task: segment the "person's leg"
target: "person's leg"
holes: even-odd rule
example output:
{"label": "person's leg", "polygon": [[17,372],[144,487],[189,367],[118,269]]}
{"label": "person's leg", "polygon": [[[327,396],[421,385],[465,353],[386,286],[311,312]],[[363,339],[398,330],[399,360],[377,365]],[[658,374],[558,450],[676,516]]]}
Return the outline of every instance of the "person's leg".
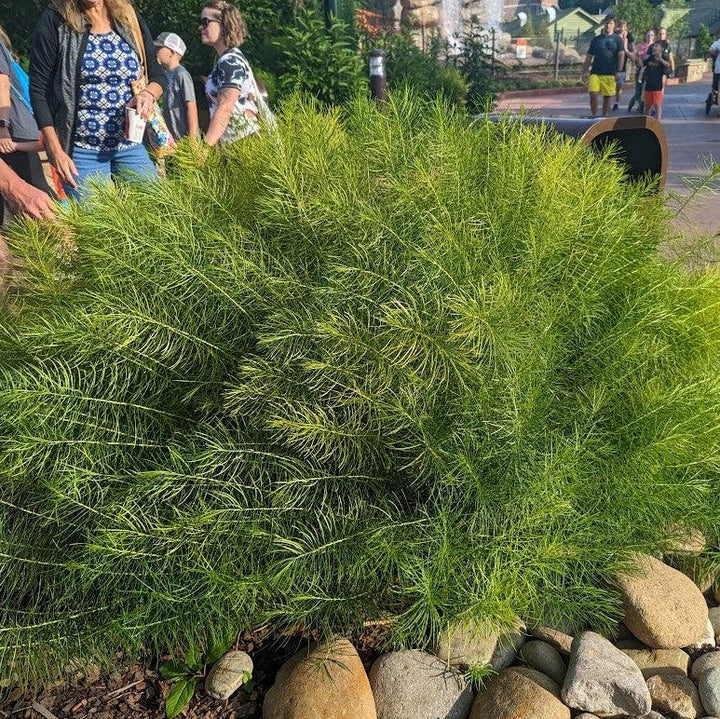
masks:
{"label": "person's leg", "polygon": [[75,189],[66,184],[64,188],[69,198],[79,201],[86,195],[89,189],[88,184],[90,180],[110,180],[110,162],[107,153],[80,147],[73,147],[71,155],[78,172],[76,179],[77,188]]}
{"label": "person's leg", "polygon": [[589,95],[591,113],[593,118],[597,117],[598,103],[598,94],[590,92]]}
{"label": "person's leg", "polygon": [[612,96],[610,95],[603,95],[603,116],[607,117],[609,115]]}
{"label": "person's leg", "polygon": [[655,117],[659,122],[661,120],[662,110],[662,98],[660,98],[656,101],[655,105],[656,113]]}
{"label": "person's leg", "polygon": [[123,179],[129,181],[153,180],[158,178],[157,169],[144,146],[138,144],[116,150],[112,155],[111,168],[113,178]]}

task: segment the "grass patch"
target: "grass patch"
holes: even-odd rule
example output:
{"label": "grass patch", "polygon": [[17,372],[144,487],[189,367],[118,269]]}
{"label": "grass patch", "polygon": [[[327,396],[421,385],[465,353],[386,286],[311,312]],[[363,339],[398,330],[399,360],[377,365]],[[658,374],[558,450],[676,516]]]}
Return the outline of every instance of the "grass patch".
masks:
{"label": "grass patch", "polygon": [[[610,626],[620,611],[611,578],[631,550],[662,550],[670,521],[714,533],[720,514],[720,281],[717,272],[691,274],[657,257],[667,229],[659,201],[624,183],[621,167],[574,142],[517,125],[475,124],[446,107],[397,98],[385,110],[361,100],[343,112],[289,102],[278,134],[238,145],[204,160],[182,147],[174,176],[159,184],[99,188],[90,203],[57,227],[18,224],[10,241],[24,268],[17,291],[5,297],[0,324],[0,673],[28,681],[53,677],[72,657],[101,658],[118,648],[182,651],[238,629],[268,622],[329,633],[360,628],[365,621],[389,617],[391,642],[424,646],[446,622],[462,615],[500,627],[552,617],[595,628]],[[61,241],[70,231],[78,251]]]}

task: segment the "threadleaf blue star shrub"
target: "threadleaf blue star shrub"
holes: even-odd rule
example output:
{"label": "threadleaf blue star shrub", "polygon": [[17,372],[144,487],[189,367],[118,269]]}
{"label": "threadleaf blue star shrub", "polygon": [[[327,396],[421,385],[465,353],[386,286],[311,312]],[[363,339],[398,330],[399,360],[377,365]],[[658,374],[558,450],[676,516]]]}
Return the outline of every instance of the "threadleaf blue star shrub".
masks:
{"label": "threadleaf blue star shrub", "polygon": [[357,630],[366,620],[389,619],[388,642],[424,647],[447,621],[468,617],[502,628],[516,621],[565,620],[577,627],[610,628],[620,612],[612,577],[632,551],[663,551],[670,523],[703,530],[713,539],[704,565],[717,566],[720,441],[720,284],[717,271],[691,272],[661,259],[657,250],[667,235],[663,208],[639,187],[624,185],[620,166],[566,139],[513,124],[474,124],[447,108],[399,97],[382,110],[363,100],[340,112],[294,101],[286,106],[278,134],[247,141],[205,159],[182,147],[174,174],[164,183],[98,188],[87,205],[56,225],[16,224],[10,241],[21,268],[2,307],[0,407],[0,652],[2,672],[30,682],[56,676],[70,659],[102,660],[116,650],[182,651],[217,634],[267,623],[327,633]]}

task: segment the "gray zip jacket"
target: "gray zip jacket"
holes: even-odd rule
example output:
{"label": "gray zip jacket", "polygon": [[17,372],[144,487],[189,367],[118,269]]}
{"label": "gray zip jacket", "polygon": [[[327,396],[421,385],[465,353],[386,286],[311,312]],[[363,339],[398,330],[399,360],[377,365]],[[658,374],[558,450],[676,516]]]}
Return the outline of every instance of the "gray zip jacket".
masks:
{"label": "gray zip jacket", "polygon": [[[43,12],[33,35],[30,59],[30,94],[34,112],[40,129],[51,126],[55,128],[64,151],[70,155],[73,146],[77,111],[77,101],[81,67],[89,35],[89,25],[83,33],[74,32],[64,21],[60,13],[51,5]],[[156,82],[165,88],[165,72],[156,60],[152,35],[143,19],[139,18],[148,64],[147,72],[149,82]],[[134,36],[129,28],[116,23],[115,30],[140,56]]]}

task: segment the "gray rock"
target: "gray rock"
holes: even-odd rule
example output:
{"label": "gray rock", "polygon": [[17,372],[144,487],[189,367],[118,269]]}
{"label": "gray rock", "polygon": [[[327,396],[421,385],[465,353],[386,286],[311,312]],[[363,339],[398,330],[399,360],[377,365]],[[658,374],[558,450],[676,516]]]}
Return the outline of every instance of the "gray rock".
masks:
{"label": "gray rock", "polygon": [[720,715],[720,667],[714,666],[707,669],[700,674],[698,685],[699,692],[702,704],[706,712],[715,715]]}
{"label": "gray rock", "polygon": [[597,633],[586,632],[573,642],[568,670],[561,694],[564,702],[571,708],[601,715],[645,715],[652,709],[650,694],[640,669],[630,658]]}
{"label": "gray rock", "polygon": [[691,678],[698,684],[701,675],[704,671],[712,667],[720,667],[720,652],[710,652],[699,657],[693,662],[690,673]]}
{"label": "gray rock", "polygon": [[565,678],[567,668],[559,652],[548,643],[536,640],[524,644],[519,653],[522,660],[534,669],[547,675],[555,681],[558,685],[562,686]]}
{"label": "gray rock", "polygon": [[460,672],[447,668],[447,664],[437,657],[418,650],[404,650],[383,655],[373,663],[369,676],[375,700],[378,719],[467,719],[473,700],[473,693]]}
{"label": "gray rock", "polygon": [[490,664],[495,671],[498,672],[512,664],[516,659],[518,649],[525,643],[526,639],[525,635],[521,632],[516,632],[506,636],[500,636],[498,640],[496,648],[490,660]]}
{"label": "gray rock", "polygon": [[248,674],[252,676],[253,666],[253,661],[247,653],[240,651],[232,650],[227,652],[212,666],[205,682],[205,692],[210,696],[216,699],[223,700],[227,699],[248,680]]}
{"label": "gray rock", "polygon": [[599,718],[595,715],[584,712],[583,713],[576,716],[575,719],[597,719]]}
{"label": "gray rock", "polygon": [[658,673],[648,679],[647,684],[651,696],[653,709],[666,713],[678,719],[696,719],[703,711],[698,692],[693,682],[687,677],[676,671],[671,670]]}
{"label": "gray rock", "polygon": [[474,624],[468,623],[458,623],[443,630],[440,634],[434,652],[442,661],[451,666],[464,668],[474,666],[489,664],[497,648],[498,642],[498,635]]}

